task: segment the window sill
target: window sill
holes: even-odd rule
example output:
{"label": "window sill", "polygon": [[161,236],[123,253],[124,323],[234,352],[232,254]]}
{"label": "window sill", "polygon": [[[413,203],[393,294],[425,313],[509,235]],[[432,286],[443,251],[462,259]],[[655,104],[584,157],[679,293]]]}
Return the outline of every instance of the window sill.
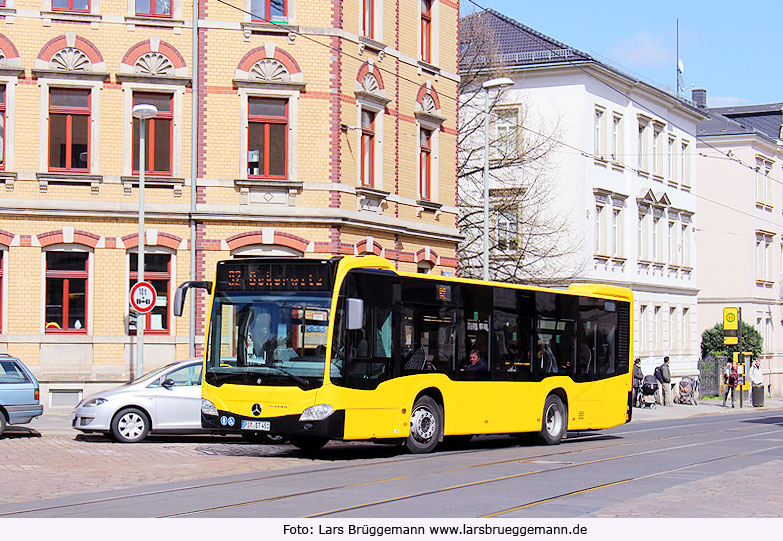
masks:
{"label": "window sill", "polygon": [[428,62],[421,60],[417,62],[420,70],[424,71],[433,75],[439,75],[441,70],[436,66]]}
{"label": "window sill", "polygon": [[[174,196],[181,196],[185,179],[181,178],[154,176],[150,176],[145,173],[145,188],[173,188],[174,192]],[[140,182],[139,175],[125,176],[121,177],[122,182],[125,195],[130,195],[133,187],[138,187]]]}
{"label": "window sill", "polygon": [[168,83],[176,85],[189,85],[192,81],[192,77],[181,77],[165,75],[146,75],[126,73],[117,73],[115,76],[118,81],[125,82],[138,82],[155,84]]}
{"label": "window sill", "polygon": [[47,192],[49,184],[60,185],[60,184],[79,185],[89,185],[93,193],[96,195],[103,180],[103,175],[93,175],[86,173],[58,172],[49,172],[47,173],[37,173],[36,178],[39,183],[39,190],[43,193]]}
{"label": "window sill", "polygon": [[624,171],[625,169],[625,165],[617,161],[612,161],[612,168],[619,171]]}
{"label": "window sill", "polygon": [[390,192],[366,186],[357,186],[355,190],[357,197],[357,210],[379,213],[384,209],[387,203],[387,199],[390,194]]}
{"label": "window sill", "polygon": [[100,22],[102,19],[102,15],[85,12],[71,11],[41,11],[41,17],[45,20],[43,21],[49,20],[73,22],[81,22],[85,23]]}
{"label": "window sill", "polygon": [[14,8],[0,7],[0,17],[14,16],[16,13],[16,9]]}
{"label": "window sill", "polygon": [[276,188],[286,188],[300,190],[303,188],[303,182],[284,179],[277,180],[273,179],[253,178],[249,178],[245,179],[235,179],[234,181],[236,186],[241,186],[267,188],[271,187]]}
{"label": "window sill", "polygon": [[758,287],[771,288],[774,286],[774,282],[770,281],[756,279],[756,286]]}
{"label": "window sill", "polygon": [[7,191],[13,191],[15,183],[18,179],[18,173],[14,172],[8,172],[0,169],[0,182],[3,182]]}
{"label": "window sill", "polygon": [[241,23],[242,30],[254,34],[294,34],[294,38],[299,31],[299,26],[291,26],[285,21],[274,21],[274,24],[260,21],[246,21]]}
{"label": "window sill", "polygon": [[128,24],[140,26],[144,26],[167,27],[171,28],[176,27],[183,27],[185,23],[184,20],[174,19],[170,17],[162,17],[139,15],[133,16],[126,16],[124,21]]}
{"label": "window sill", "polygon": [[668,186],[675,188],[677,188],[679,187],[679,183],[675,180],[671,179],[668,182]]}
{"label": "window sill", "polygon": [[604,167],[608,166],[608,161],[603,155],[599,156],[594,155],[594,164]]}
{"label": "window sill", "polygon": [[652,177],[654,181],[661,182],[659,183],[663,183],[664,179],[665,178],[661,175],[656,173],[654,173]]}
{"label": "window sill", "polygon": [[361,35],[358,38],[360,43],[364,45],[368,49],[376,53],[382,52],[386,49],[386,45],[372,38]]}
{"label": "window sill", "polygon": [[442,204],[428,200],[417,199],[416,203],[417,205],[417,209],[416,213],[417,217],[421,218],[424,213],[434,213],[435,220],[439,218],[442,212]]}

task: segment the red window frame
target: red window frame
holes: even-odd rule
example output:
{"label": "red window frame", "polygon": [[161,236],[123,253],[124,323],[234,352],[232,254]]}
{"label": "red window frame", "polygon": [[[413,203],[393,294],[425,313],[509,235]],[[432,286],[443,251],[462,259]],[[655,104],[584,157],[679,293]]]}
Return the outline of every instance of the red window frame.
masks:
{"label": "red window frame", "polygon": [[[5,168],[6,119],[6,85],[0,85],[0,119],[2,119],[2,126],[0,126],[0,170],[4,170]],[[4,1],[1,2],[0,7],[5,5]]]}
{"label": "red window frame", "polygon": [[434,131],[420,128],[420,168],[419,166],[420,176],[419,192],[422,200],[431,200],[431,151],[432,153],[431,140]]}
{"label": "red window frame", "polygon": [[[49,280],[63,280],[62,297],[62,325],[59,327],[49,325],[60,325],[56,322],[45,322],[45,333],[50,334],[87,334],[87,323],[89,300],[89,254],[85,252],[76,252],[85,254],[84,270],[57,270],[49,269],[48,256],[46,260],[46,269],[45,273],[46,287],[44,298],[48,300]],[[73,280],[84,280],[84,321],[81,329],[73,329],[69,327],[70,305],[70,282]],[[47,315],[45,310],[44,317]]]}
{"label": "red window frame", "polygon": [[[261,22],[271,22],[273,17],[272,10],[272,6],[273,0],[251,0],[251,20]],[[288,17],[287,0],[282,0],[283,4],[283,17]],[[263,3],[263,13],[260,13],[260,9],[256,7],[259,3]]]}
{"label": "red window frame", "polygon": [[[146,141],[145,158],[146,165],[145,170],[145,175],[156,176],[172,176],[174,135],[173,130],[174,125],[173,104],[173,94],[148,92],[141,92],[141,94],[153,94],[157,96],[166,96],[169,101],[169,111],[165,111],[159,110],[155,116],[148,119],[145,134]],[[168,169],[155,170],[156,132],[156,120],[169,120],[169,132]],[[134,142],[132,151],[133,153],[132,162],[135,166],[139,158],[138,154],[139,150],[137,141],[136,126],[140,121],[134,118],[132,138]],[[138,94],[134,92],[133,99],[133,104],[135,107]],[[140,170],[134,167],[133,174],[138,175]]]}
{"label": "red window frame", "polygon": [[[264,125],[264,170],[258,174],[250,174],[250,162],[248,157],[247,166],[248,178],[287,179],[288,153],[288,126],[289,104],[287,99],[279,98],[267,98],[258,96],[258,97],[248,97],[248,148],[250,145],[249,135],[251,131],[250,125],[256,123]],[[270,138],[271,132],[271,124],[282,125],[284,134],[283,141],[283,160],[284,170],[283,175],[274,175],[270,174],[270,162],[271,142]],[[250,115],[250,102],[254,100],[268,100],[270,99],[278,99],[285,102],[285,111],[284,116],[260,115]]]}
{"label": "red window frame", "polygon": [[84,12],[82,13],[90,12],[91,6],[91,0],[87,0],[87,8],[85,9],[77,8],[73,8],[74,0],[67,0],[67,7],[55,7],[53,1],[51,6],[53,11],[59,11],[80,12]]}
{"label": "red window frame", "polygon": [[[156,308],[144,315],[145,319],[144,335],[153,334],[166,335],[170,333],[170,320],[168,307],[171,303],[168,301],[162,311]],[[157,256],[166,255],[168,259],[165,272],[147,270],[149,258],[152,254],[145,254],[145,267],[144,280],[153,283],[154,288],[156,281],[166,281],[166,287],[165,296],[156,286],[156,292],[159,300],[164,296],[167,300],[171,298],[171,285],[172,281],[171,274],[172,256],[169,254],[153,254]],[[152,314],[163,314],[163,329],[151,329]],[[138,281],[138,271],[133,271],[129,260],[130,269],[129,274],[129,288]],[[129,335],[136,335],[136,329],[129,329]],[[139,254],[130,254],[131,256],[135,255],[137,259]],[[137,260],[137,270],[138,268],[138,258]]]}
{"label": "red window frame", "polygon": [[421,0],[421,59],[426,62],[431,62],[431,49],[432,5],[432,0]]}
{"label": "red window frame", "polygon": [[369,38],[374,38],[374,0],[363,0],[362,25],[362,29],[363,35]]}
{"label": "red window frame", "polygon": [[172,18],[172,2],[169,2],[169,13],[157,13],[157,0],[149,0],[149,6],[150,4],[149,12],[139,11],[138,6],[138,0],[136,0],[135,3],[137,16],[151,17],[166,18]]}
{"label": "red window frame", "polygon": [[[65,88],[51,87],[49,91],[49,146],[47,150],[49,163],[49,171],[60,172],[79,172],[83,173],[88,172],[90,168],[91,142],[91,106],[92,90],[81,88]],[[87,116],[87,151],[86,167],[73,167],[72,160],[72,156],[70,150],[72,146],[72,128],[73,116]],[[52,166],[51,162],[52,156],[51,151],[52,133],[51,114],[66,114],[65,167],[58,167]],[[52,91],[57,91],[60,90],[88,90],[88,99],[86,107],[78,107],[52,106]]]}
{"label": "red window frame", "polygon": [[[374,187],[375,143],[375,130],[376,112],[365,109],[361,109],[361,168],[360,177],[362,186]],[[365,115],[369,118],[369,122],[365,122]]]}

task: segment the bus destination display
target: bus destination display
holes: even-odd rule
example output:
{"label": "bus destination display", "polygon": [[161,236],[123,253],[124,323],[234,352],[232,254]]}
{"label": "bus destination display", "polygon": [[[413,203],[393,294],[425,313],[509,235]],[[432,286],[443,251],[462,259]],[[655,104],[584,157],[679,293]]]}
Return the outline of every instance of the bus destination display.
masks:
{"label": "bus destination display", "polygon": [[330,265],[267,264],[249,263],[241,265],[220,266],[218,270],[218,288],[224,290],[252,290],[275,291],[331,291]]}

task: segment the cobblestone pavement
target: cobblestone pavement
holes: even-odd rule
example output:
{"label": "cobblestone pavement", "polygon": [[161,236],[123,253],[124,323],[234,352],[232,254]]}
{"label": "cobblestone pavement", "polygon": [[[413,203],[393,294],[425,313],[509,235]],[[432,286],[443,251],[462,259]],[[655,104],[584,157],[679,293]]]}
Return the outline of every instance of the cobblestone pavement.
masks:
{"label": "cobblestone pavement", "polygon": [[275,470],[319,462],[308,458],[274,455],[294,453],[291,447],[246,444],[238,439],[226,441],[220,438],[190,438],[194,441],[177,441],[173,438],[161,438],[133,445],[119,444],[102,437],[77,437],[73,432],[68,436],[58,434],[39,437],[37,432],[22,431],[14,426],[0,441],[0,504],[29,501],[38,499],[180,481],[201,478]]}
{"label": "cobblestone pavement", "polygon": [[780,474],[783,469],[783,460],[776,460],[732,472],[732,476],[715,476],[679,485],[657,493],[653,493],[602,509],[590,517],[657,518],[685,517],[716,518],[735,517],[751,518],[772,517],[783,517],[783,491]]}

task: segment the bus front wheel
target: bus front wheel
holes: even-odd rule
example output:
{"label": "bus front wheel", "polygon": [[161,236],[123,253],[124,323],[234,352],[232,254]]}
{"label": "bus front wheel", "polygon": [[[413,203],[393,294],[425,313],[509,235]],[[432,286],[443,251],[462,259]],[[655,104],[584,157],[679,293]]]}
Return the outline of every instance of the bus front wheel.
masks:
{"label": "bus front wheel", "polygon": [[428,453],[434,450],[440,440],[443,429],[443,416],[440,408],[436,402],[429,396],[421,396],[415,401],[412,411],[410,421],[410,434],[404,443],[409,452],[417,454],[424,453]]}
{"label": "bus front wheel", "polygon": [[565,407],[561,399],[555,395],[551,395],[547,397],[544,405],[542,421],[542,427],[538,437],[543,444],[554,445],[559,444],[566,432],[567,422],[567,416]]}
{"label": "bus front wheel", "polygon": [[307,452],[314,452],[319,450],[329,442],[328,438],[313,436],[297,436],[290,439],[292,444],[301,450]]}

